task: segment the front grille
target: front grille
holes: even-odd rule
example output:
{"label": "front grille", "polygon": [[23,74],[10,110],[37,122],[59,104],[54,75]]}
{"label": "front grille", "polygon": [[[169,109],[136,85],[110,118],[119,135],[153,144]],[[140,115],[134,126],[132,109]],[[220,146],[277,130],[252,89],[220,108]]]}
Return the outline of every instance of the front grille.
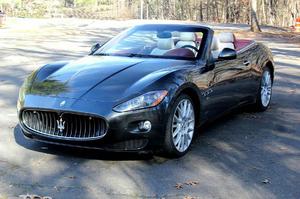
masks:
{"label": "front grille", "polygon": [[24,126],[36,133],[67,140],[80,140],[95,139],[103,137],[106,133],[107,129],[107,125],[104,119],[92,116],[81,115],[77,114],[69,113],[60,113],[48,111],[34,110],[24,110],[22,113],[22,122]]}

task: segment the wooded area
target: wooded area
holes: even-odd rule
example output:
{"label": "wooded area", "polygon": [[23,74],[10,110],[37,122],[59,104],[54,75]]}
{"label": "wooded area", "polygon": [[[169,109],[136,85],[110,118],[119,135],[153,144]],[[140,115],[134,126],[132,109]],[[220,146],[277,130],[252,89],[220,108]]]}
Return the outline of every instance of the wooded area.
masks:
{"label": "wooded area", "polygon": [[[100,19],[134,19],[138,18],[149,19],[160,19],[183,20],[201,21],[206,22],[231,23],[246,23],[250,24],[251,20],[257,20],[258,24],[286,27],[294,25],[296,17],[300,17],[300,0],[211,0],[0,0],[0,9],[4,10],[9,16],[26,17],[74,17]],[[253,6],[257,7],[257,12],[253,14]]]}

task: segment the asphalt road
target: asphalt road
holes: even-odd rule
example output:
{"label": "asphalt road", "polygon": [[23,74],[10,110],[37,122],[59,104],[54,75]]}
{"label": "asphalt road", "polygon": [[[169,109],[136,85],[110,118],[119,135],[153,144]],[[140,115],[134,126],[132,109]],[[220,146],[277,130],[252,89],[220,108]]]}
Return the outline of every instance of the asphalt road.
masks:
{"label": "asphalt road", "polygon": [[17,124],[16,109],[16,103],[19,87],[26,76],[33,70],[46,63],[58,60],[75,59],[87,54],[91,45],[97,41],[105,41],[134,22],[103,22],[67,20],[48,21],[44,20],[17,20],[9,19],[7,27],[0,29],[0,179],[0,199],[15,198],[28,193],[57,198],[189,198],[212,198],[217,199],[248,198],[259,199],[264,198],[300,199],[300,193],[300,45],[284,37],[259,35],[258,40],[266,43],[273,51],[276,63],[276,75],[271,106],[265,113],[254,113],[247,111],[241,111],[229,115],[201,130],[193,143],[191,151],[185,156],[179,159],[168,159],[146,155],[115,153],[69,149],[39,143],[24,139]]}

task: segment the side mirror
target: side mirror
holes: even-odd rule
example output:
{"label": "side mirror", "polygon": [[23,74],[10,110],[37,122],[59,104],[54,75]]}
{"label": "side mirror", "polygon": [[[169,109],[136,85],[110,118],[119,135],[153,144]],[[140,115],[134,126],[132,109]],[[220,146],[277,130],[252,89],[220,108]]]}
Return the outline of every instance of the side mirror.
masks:
{"label": "side mirror", "polygon": [[236,59],[237,55],[236,51],[233,49],[228,48],[224,48],[220,53],[218,57],[219,60],[229,60]]}
{"label": "side mirror", "polygon": [[99,48],[101,48],[102,45],[98,43],[95,44],[91,46],[93,47],[91,47],[89,55],[91,55],[95,53]]}

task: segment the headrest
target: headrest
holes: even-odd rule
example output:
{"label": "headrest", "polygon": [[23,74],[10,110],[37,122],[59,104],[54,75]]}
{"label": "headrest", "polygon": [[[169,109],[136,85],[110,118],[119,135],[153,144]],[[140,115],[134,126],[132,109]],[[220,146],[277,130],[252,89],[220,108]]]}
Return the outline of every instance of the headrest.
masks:
{"label": "headrest", "polygon": [[211,49],[212,51],[219,50],[219,38],[217,36],[213,36],[212,44],[211,45]]}
{"label": "headrest", "polygon": [[163,50],[168,50],[174,48],[174,42],[172,38],[158,38],[157,43],[157,48]]}
{"label": "headrest", "polygon": [[158,38],[172,38],[172,36],[171,32],[158,32],[157,35]]}
{"label": "headrest", "polygon": [[180,36],[180,32],[178,31],[173,31],[172,33],[172,37],[176,37],[179,38]]}
{"label": "headrest", "polygon": [[220,33],[218,36],[220,42],[223,43],[233,43],[234,41],[234,34],[229,32],[223,32],[225,33]]}
{"label": "headrest", "polygon": [[180,41],[195,41],[195,33],[191,32],[181,32],[180,35]]}

